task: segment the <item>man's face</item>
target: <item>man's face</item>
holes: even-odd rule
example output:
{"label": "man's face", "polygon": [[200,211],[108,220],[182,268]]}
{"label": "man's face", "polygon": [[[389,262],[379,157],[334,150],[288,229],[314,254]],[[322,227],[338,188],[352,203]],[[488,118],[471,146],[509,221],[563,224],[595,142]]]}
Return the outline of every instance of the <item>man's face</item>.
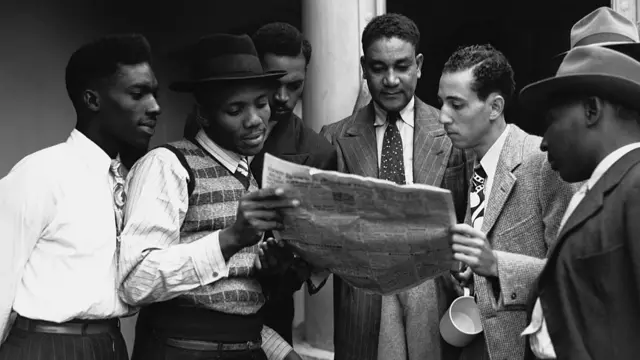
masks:
{"label": "man's face", "polygon": [[105,81],[98,92],[100,96],[99,118],[103,129],[109,134],[124,144],[137,148],[147,148],[151,137],[154,134],[157,118],[161,112],[157,99],[158,83],[148,62],[136,65],[121,65],[117,73]]}
{"label": "man's face", "polygon": [[222,147],[242,155],[249,156],[256,155],[261,151],[267,135],[267,126],[271,113],[269,105],[269,96],[273,89],[263,82],[241,82],[220,88],[216,91],[211,93],[211,101],[202,104],[208,124],[202,124],[206,133],[214,142]]}
{"label": "man's face", "polygon": [[150,66],[146,63],[135,65],[121,65],[116,73],[104,82],[99,88],[98,92],[100,100],[99,113],[99,119],[101,127],[105,132],[122,143],[135,148],[147,148],[151,137],[154,133],[158,115],[161,113],[157,100],[158,83]]}
{"label": "man's face", "polygon": [[586,126],[585,107],[583,102],[575,100],[554,106],[547,111],[545,118],[545,122],[546,128],[541,145],[541,150],[547,152],[547,157],[552,169],[558,171],[563,180],[570,182],[578,182],[589,178],[594,167],[590,165],[590,161],[588,157],[589,152],[584,142],[586,139]]}
{"label": "man's face", "polygon": [[440,121],[445,127],[447,134],[456,148],[471,149],[483,144],[491,126],[490,118],[491,108],[489,103],[490,97],[482,101],[478,97],[472,86],[475,80],[472,69],[442,74],[439,82],[438,97],[441,104]]}
{"label": "man's face", "polygon": [[284,70],[288,74],[279,79],[279,87],[275,90],[270,98],[270,105],[273,116],[278,118],[290,116],[294,109],[302,94],[304,86],[306,74],[306,60],[302,53],[295,57],[285,56],[278,56],[270,53],[266,53],[263,58],[262,63],[265,71]]}
{"label": "man's face", "polygon": [[382,108],[387,111],[401,111],[414,96],[417,80],[421,77],[422,54],[416,55],[414,46],[410,42],[394,37],[392,38],[381,38],[372,43],[366,50],[364,55],[361,59],[361,65],[373,100]]}

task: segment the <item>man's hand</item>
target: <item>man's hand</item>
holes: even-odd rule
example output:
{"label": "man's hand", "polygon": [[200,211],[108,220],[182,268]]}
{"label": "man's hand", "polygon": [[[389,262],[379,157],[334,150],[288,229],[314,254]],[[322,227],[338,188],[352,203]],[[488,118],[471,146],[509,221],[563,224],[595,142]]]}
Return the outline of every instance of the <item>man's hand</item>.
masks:
{"label": "man's hand", "polygon": [[225,229],[220,232],[220,245],[225,259],[229,258],[242,248],[256,244],[261,238],[265,231],[272,230],[282,230],[284,227],[284,214],[285,210],[294,208],[300,205],[300,200],[296,197],[297,193],[293,189],[282,187],[276,188],[266,188],[247,194],[239,201],[235,223],[231,226]]}
{"label": "man's hand", "polygon": [[475,274],[485,277],[497,277],[498,273],[497,258],[488,241],[484,233],[466,224],[458,224],[451,227],[452,236],[451,241],[454,260],[460,261],[468,265]]}
{"label": "man's hand", "polygon": [[451,271],[450,274],[452,281],[454,290],[458,296],[464,296],[464,287],[469,288],[471,294],[475,293],[474,292],[473,272],[471,268],[465,265],[463,271]]}
{"label": "man's hand", "polygon": [[286,248],[284,242],[279,241],[272,237],[271,237],[259,243],[258,255],[255,259],[255,268],[263,273],[272,274],[284,271],[293,260],[293,255],[290,249]]}

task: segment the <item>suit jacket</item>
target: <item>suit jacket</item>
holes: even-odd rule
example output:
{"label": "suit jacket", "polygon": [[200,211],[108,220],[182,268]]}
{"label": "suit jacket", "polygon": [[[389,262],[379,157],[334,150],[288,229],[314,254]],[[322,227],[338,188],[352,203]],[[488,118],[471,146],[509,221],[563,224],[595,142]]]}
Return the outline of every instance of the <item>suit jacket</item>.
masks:
{"label": "suit jacket", "polygon": [[[474,276],[474,287],[481,316],[486,347],[491,359],[524,359],[525,339],[520,335],[527,325],[527,303],[531,288],[546,262],[545,258],[557,235],[561,220],[575,190],[575,186],[565,182],[550,167],[545,155],[540,149],[541,138],[528,134],[512,123],[501,151],[484,215],[482,230],[497,254],[498,264],[498,279],[489,279],[479,276]],[[478,348],[468,347],[463,350],[463,358],[478,358]],[[470,224],[470,213],[467,211],[466,222]]]}
{"label": "suit jacket", "polygon": [[[590,360],[595,359],[637,359],[640,351],[640,148],[625,155],[610,168],[587,194],[568,219],[550,253],[547,263],[540,276],[532,298],[539,296],[550,336],[558,359]],[[533,357],[527,345],[529,359]]]}
{"label": "suit jacket", "polygon": [[264,155],[265,153],[269,153],[279,158],[295,163],[313,167],[325,170],[336,170],[337,166],[337,158],[336,151],[332,145],[324,138],[309,128],[305,126],[302,120],[296,115],[292,114],[290,118],[281,120],[275,125],[265,143],[263,149],[252,161],[250,166],[253,174],[259,185],[261,185]]}
{"label": "suit jacket", "polygon": [[[463,151],[453,148],[442,125],[438,122],[439,112],[416,98],[415,109],[413,172],[414,182],[444,187],[452,191],[458,219],[462,219],[466,210],[466,180],[470,174],[466,174],[466,156]],[[380,296],[366,293],[334,278],[334,343],[336,360],[377,360],[378,340],[380,329]],[[378,177],[377,147],[374,126],[375,115],[373,102],[348,117],[338,122],[324,126],[321,131],[338,150],[338,171],[372,177]],[[427,282],[420,286],[420,297],[414,292],[408,297],[420,299],[421,306],[405,310],[404,317],[405,326],[416,331],[406,331],[409,336],[423,335],[422,339],[416,339],[432,350],[429,359],[438,360],[442,354],[454,350],[441,340],[438,329],[440,317],[445,311],[454,296],[443,280],[444,276]],[[411,313],[412,309],[420,313]]]}

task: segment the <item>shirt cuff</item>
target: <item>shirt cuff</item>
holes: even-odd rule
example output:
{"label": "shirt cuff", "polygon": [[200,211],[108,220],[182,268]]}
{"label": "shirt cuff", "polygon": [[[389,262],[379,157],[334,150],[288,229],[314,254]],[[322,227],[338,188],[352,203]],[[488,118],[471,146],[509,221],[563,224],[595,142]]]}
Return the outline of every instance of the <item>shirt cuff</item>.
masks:
{"label": "shirt cuff", "polygon": [[220,230],[211,233],[193,242],[192,252],[191,257],[198,276],[200,281],[201,286],[206,285],[228,276],[229,270],[222,253],[219,241],[219,236]]}

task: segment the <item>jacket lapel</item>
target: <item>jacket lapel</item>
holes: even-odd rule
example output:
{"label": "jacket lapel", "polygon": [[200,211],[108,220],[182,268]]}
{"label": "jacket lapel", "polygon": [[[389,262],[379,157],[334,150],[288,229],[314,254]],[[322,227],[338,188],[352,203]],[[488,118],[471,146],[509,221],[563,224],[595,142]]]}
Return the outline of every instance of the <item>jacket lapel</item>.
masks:
{"label": "jacket lapel", "polygon": [[366,106],[352,116],[351,120],[351,125],[345,130],[345,136],[337,139],[342,151],[344,159],[350,173],[365,176],[374,177],[378,178],[378,168],[376,139],[374,126],[375,114],[372,101]]}
{"label": "jacket lapel", "polygon": [[414,138],[413,155],[413,171],[414,183],[427,184],[427,185],[440,186],[451,154],[452,144],[444,129],[438,120],[438,112],[433,108],[428,106],[416,97],[415,102]]}
{"label": "jacket lapel", "polygon": [[522,162],[523,157],[521,144],[527,134],[515,125],[510,125],[510,129],[501,152],[494,177],[493,183],[485,212],[482,226],[482,230],[485,234],[489,233],[497,220],[517,180],[513,172]]}
{"label": "jacket lapel", "polygon": [[[570,234],[578,230],[581,225],[596,214],[603,206],[605,193],[606,194],[619,183],[630,168],[640,162],[640,149],[635,149],[625,155],[612,166],[585,196],[567,220],[560,232],[556,242],[549,252],[549,259],[555,257]],[[545,274],[545,270],[549,267],[549,262],[540,277]]]}

